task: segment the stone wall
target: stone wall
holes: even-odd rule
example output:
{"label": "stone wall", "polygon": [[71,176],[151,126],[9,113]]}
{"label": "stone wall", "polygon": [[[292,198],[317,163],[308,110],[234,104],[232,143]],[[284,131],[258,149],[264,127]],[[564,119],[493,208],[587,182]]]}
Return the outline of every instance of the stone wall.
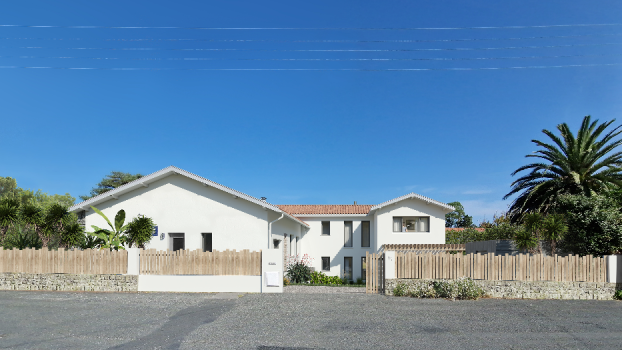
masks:
{"label": "stone wall", "polygon": [[0,290],[33,290],[56,291],[85,291],[120,292],[136,292],[138,289],[138,276],[134,275],[117,275],[103,274],[99,275],[81,274],[43,274],[21,273],[0,273]]}
{"label": "stone wall", "polygon": [[[483,288],[488,296],[496,298],[540,299],[585,299],[612,300],[615,290],[622,290],[622,283],[586,282],[565,282],[543,281],[498,281],[476,280],[474,281]],[[386,294],[391,295],[394,288],[397,283],[411,284],[416,281],[424,281],[417,279],[386,279]]]}

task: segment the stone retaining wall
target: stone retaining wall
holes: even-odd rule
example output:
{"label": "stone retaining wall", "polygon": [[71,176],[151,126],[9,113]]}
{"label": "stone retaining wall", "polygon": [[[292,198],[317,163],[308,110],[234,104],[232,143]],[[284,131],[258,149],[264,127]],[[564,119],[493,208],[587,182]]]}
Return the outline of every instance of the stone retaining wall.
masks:
{"label": "stone retaining wall", "polygon": [[0,273],[0,290],[34,290],[57,291],[85,291],[120,292],[136,292],[138,289],[138,276],[134,275],[119,275],[103,274],[99,275],[83,274],[43,274],[21,273]]}
{"label": "stone retaining wall", "polygon": [[[542,299],[585,299],[612,300],[615,290],[622,290],[622,283],[586,282],[566,282],[544,281],[498,281],[476,280],[474,281],[483,288],[488,296],[496,298]],[[424,281],[417,279],[386,279],[386,294],[391,295],[394,288],[397,283],[411,284],[417,281]]]}

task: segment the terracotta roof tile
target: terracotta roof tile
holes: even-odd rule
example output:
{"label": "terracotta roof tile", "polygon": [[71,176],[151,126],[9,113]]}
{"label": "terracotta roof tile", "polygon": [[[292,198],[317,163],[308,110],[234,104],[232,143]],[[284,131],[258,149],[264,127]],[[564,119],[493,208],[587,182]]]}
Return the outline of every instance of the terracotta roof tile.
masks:
{"label": "terracotta roof tile", "polygon": [[373,205],[276,205],[282,210],[292,215],[301,215],[308,214],[306,215],[329,214],[368,214]]}

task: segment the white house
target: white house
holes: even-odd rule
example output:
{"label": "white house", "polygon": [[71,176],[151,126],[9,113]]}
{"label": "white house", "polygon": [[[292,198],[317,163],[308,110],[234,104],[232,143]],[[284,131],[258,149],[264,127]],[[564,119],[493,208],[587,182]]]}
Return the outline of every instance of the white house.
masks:
{"label": "white house", "polygon": [[451,206],[417,194],[413,193],[376,205],[274,205],[173,166],[171,166],[75,205],[69,211],[77,213],[89,230],[92,226],[107,227],[106,222],[89,207],[96,207],[112,220],[119,209],[125,209],[127,220],[140,215],[151,217],[158,227],[147,247],[159,249],[201,249],[205,251],[233,249],[259,250],[273,248],[283,248],[285,261],[291,256],[307,254],[312,259],[315,270],[324,272],[329,275],[346,276],[355,279],[364,276],[365,252],[376,252],[383,244],[445,243],[445,214],[453,210]]}

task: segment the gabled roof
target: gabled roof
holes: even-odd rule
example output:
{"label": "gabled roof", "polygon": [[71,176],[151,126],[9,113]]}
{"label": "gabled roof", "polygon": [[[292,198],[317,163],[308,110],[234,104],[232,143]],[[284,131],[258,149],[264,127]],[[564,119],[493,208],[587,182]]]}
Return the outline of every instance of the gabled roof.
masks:
{"label": "gabled roof", "polygon": [[288,213],[294,215],[318,215],[352,214],[357,215],[364,214],[364,215],[368,214],[372,205],[278,205],[279,208]]}
{"label": "gabled roof", "polygon": [[442,208],[454,212],[455,208],[449,205],[415,193],[411,193],[406,195],[381,203],[372,207],[370,211],[376,210],[395,203],[408,199],[418,199],[430,204],[436,205],[442,207]]}
{"label": "gabled roof", "polygon": [[308,224],[284,211],[277,206],[220,184],[207,179],[174,166],[170,166],[166,168],[145,176],[114,189],[99,195],[77,204],[69,208],[70,212],[87,209],[92,205],[108,200],[124,193],[129,192],[139,187],[144,187],[150,183],[174,174],[178,174],[200,182],[207,186],[215,188],[260,206],[274,211],[278,213],[282,213],[289,218],[309,228]]}

